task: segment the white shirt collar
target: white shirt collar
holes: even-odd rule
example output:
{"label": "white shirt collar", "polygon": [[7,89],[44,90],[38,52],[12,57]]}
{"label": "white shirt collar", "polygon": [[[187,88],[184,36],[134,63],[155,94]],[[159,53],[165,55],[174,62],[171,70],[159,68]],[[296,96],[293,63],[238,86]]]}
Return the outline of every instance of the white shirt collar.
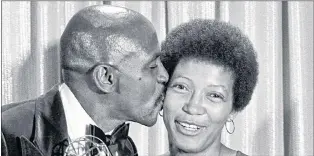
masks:
{"label": "white shirt collar", "polygon": [[71,140],[72,139],[73,140],[83,136],[86,134],[86,125],[87,125],[91,124],[96,125],[92,118],[88,115],[70,89],[65,83],[62,83],[59,88],[59,90],[64,110],[67,123],[68,134]]}
{"label": "white shirt collar", "polygon": [[[63,83],[59,86],[59,90],[64,110],[67,123],[67,126],[68,134],[71,140],[73,140],[83,136],[86,135],[86,125],[90,125],[91,124],[97,126],[95,122],[93,120],[86,112],[77,99],[71,91],[69,87],[64,83]],[[114,130],[114,129],[109,132],[104,133],[107,135],[111,135]],[[132,123],[127,121],[126,123]]]}

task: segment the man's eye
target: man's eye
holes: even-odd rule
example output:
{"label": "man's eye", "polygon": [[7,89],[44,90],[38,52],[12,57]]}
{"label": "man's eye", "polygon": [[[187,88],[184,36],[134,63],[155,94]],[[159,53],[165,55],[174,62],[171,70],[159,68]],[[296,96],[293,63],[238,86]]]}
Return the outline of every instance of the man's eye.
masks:
{"label": "man's eye", "polygon": [[158,67],[158,59],[160,62],[160,56],[156,57],[156,59],[150,64],[149,68],[154,69]]}
{"label": "man's eye", "polygon": [[158,64],[154,63],[149,66],[152,70],[153,69],[157,67],[157,65]]}

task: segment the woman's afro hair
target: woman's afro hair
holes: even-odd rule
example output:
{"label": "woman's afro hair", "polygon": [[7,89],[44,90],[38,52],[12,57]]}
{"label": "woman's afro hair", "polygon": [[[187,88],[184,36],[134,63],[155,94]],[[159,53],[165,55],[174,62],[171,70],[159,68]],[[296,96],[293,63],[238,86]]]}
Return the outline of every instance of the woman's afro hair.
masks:
{"label": "woman's afro hair", "polygon": [[257,82],[258,72],[258,66],[256,53],[251,42],[248,37],[243,34],[240,29],[225,22],[215,20],[203,19],[197,19],[180,25],[171,31],[167,36],[161,47],[162,53],[162,61],[170,76],[171,76],[176,66],[180,60],[192,58],[202,61],[208,61],[224,67],[232,72],[234,77],[233,95],[233,109],[236,111],[241,111],[247,106],[252,96],[252,94]]}

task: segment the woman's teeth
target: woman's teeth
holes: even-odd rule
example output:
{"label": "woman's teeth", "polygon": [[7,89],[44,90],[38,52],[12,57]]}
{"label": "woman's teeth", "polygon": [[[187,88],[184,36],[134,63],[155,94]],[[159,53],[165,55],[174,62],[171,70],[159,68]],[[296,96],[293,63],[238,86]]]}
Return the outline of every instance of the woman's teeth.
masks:
{"label": "woman's teeth", "polygon": [[195,125],[191,125],[186,123],[181,122],[177,122],[186,129],[191,131],[195,131],[199,129],[201,128]]}

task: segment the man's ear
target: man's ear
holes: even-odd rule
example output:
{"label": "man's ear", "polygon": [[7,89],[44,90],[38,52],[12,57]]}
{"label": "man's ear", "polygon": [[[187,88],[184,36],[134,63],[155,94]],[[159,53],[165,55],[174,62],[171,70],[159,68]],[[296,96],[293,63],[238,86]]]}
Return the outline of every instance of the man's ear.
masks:
{"label": "man's ear", "polygon": [[92,76],[93,80],[96,85],[97,89],[104,93],[108,93],[113,92],[116,88],[117,84],[117,74],[116,69],[109,65],[98,65],[93,69]]}

